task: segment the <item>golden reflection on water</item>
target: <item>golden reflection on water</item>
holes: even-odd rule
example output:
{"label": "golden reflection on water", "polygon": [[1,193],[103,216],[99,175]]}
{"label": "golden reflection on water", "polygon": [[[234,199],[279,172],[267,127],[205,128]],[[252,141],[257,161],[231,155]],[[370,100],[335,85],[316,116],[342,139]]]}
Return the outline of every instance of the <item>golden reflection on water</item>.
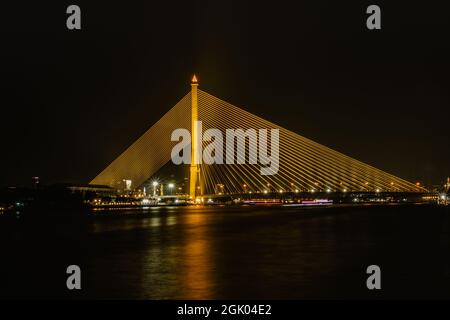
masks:
{"label": "golden reflection on water", "polygon": [[141,267],[142,278],[139,282],[141,289],[141,293],[139,298],[150,299],[168,299],[177,294],[177,288],[179,284],[177,276],[179,268],[179,249],[177,245],[165,243],[165,239],[172,237],[174,232],[171,227],[176,226],[179,219],[178,215],[159,216],[149,218],[145,224],[149,227],[150,241],[144,255],[136,257],[142,261],[138,263]]}
{"label": "golden reflection on water", "polygon": [[[152,239],[140,261],[142,277],[140,283],[141,291],[140,298],[149,299],[174,299],[213,299],[213,289],[214,281],[213,277],[214,263],[211,250],[211,238],[207,223],[210,218],[206,213],[191,209],[187,212],[166,216],[151,217],[145,224],[153,230]],[[178,238],[179,242],[174,240]]]}
{"label": "golden reflection on water", "polygon": [[187,225],[195,225],[195,227],[186,228],[186,238],[182,256],[182,263],[184,271],[181,281],[184,285],[179,298],[192,299],[213,299],[213,294],[214,276],[213,272],[214,268],[211,244],[210,240],[211,238],[208,234],[206,223],[208,219],[208,215],[200,213],[187,214],[184,218]]}

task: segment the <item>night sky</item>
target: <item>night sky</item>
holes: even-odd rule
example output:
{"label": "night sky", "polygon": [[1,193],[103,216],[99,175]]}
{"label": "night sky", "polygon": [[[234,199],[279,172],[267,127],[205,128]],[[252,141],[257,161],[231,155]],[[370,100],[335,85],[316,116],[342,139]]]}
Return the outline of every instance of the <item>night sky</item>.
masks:
{"label": "night sky", "polygon": [[[414,3],[410,1],[371,2],[355,1],[211,1],[164,1],[159,3],[122,1],[96,2],[49,2],[23,1],[15,5],[2,4],[0,21],[1,59],[0,185],[30,185],[32,176],[40,176],[43,184],[62,182],[87,183],[148,129],[183,96],[190,90],[189,80],[194,72],[198,75],[201,89],[322,144],[412,182],[421,181],[427,185],[442,183],[450,173],[449,127],[450,105],[450,14],[448,3],[433,1]],[[66,6],[77,3],[82,9],[82,31],[69,31],[66,27]],[[369,4],[378,4],[382,11],[382,30],[369,31],[366,27],[366,9]]]}

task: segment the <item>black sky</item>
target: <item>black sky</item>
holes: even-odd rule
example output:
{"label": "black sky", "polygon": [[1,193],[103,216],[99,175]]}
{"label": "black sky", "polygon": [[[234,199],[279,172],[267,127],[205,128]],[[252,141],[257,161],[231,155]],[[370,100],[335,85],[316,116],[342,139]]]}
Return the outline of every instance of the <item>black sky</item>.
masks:
{"label": "black sky", "polygon": [[[28,185],[31,176],[39,175],[43,183],[66,182],[87,183],[176,103],[189,89],[189,79],[193,72],[198,73],[201,89],[327,146],[406,179],[431,184],[441,183],[450,173],[449,150],[450,63],[449,4],[430,1],[415,4],[409,1],[382,2],[344,1],[209,1],[120,2],[33,2],[2,6],[0,21],[1,59],[0,185]],[[370,4],[379,4],[382,10],[382,30],[368,31],[365,25],[365,9]],[[82,31],[67,31],[65,9],[70,4],[79,4],[82,10]]]}

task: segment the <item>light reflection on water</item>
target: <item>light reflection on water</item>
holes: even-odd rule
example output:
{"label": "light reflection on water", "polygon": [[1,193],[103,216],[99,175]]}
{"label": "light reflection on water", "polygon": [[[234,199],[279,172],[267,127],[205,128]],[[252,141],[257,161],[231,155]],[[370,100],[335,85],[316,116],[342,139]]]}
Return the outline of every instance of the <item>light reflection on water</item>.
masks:
{"label": "light reflection on water", "polygon": [[56,270],[74,263],[81,265],[84,279],[81,297],[92,298],[163,299],[227,299],[363,298],[371,297],[365,286],[365,268],[371,264],[380,264],[385,271],[383,297],[427,297],[426,292],[433,292],[436,297],[450,297],[450,261],[446,258],[450,249],[450,214],[425,207],[319,208],[314,209],[251,207],[189,207],[155,208],[144,211],[133,211],[96,216],[85,223],[60,225],[36,226],[14,229],[1,229],[0,236],[3,244],[13,242],[14,248],[3,252],[2,266],[9,275],[19,272],[11,281],[20,296],[26,290],[31,280],[26,277],[27,272],[14,271],[39,259],[41,271],[51,270],[35,288],[43,288],[49,292],[36,291],[38,296],[71,297],[56,278],[53,286],[48,284]]}
{"label": "light reflection on water", "polygon": [[[208,229],[201,227],[197,229],[187,229],[185,234],[187,241],[183,251],[182,265],[185,271],[182,282],[185,284],[179,298],[188,296],[192,299],[213,299],[212,290],[214,282],[214,261],[213,256],[214,244],[213,246],[214,237],[207,234]],[[186,223],[190,225],[204,225],[209,216],[199,213],[196,213],[186,216]]]}
{"label": "light reflection on water", "polygon": [[[413,254],[415,248],[395,246],[395,240],[401,233],[389,223],[395,217],[404,222],[406,213],[410,223],[418,220],[411,220],[410,209],[387,209],[347,208],[303,210],[292,208],[243,208],[185,207],[181,208],[159,208],[142,215],[125,218],[93,220],[93,232],[100,235],[98,241],[112,241],[118,243],[117,256],[100,255],[94,264],[114,266],[121,265],[121,269],[109,268],[109,277],[119,277],[122,291],[118,296],[152,299],[276,298],[334,297],[361,297],[368,296],[364,286],[365,266],[377,261],[392,265],[392,270],[401,270],[403,262],[400,257],[404,254]],[[126,272],[135,276],[118,275],[114,272]],[[99,285],[96,290],[103,292]],[[396,250],[403,250],[401,255]]]}

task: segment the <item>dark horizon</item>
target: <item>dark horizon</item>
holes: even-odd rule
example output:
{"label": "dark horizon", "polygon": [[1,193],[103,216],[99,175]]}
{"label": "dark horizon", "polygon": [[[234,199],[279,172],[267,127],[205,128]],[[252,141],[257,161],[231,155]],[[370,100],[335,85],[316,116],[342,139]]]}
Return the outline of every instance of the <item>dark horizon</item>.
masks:
{"label": "dark horizon", "polygon": [[8,16],[1,20],[1,33],[4,45],[2,52],[2,93],[3,119],[0,129],[2,148],[0,186],[31,185],[31,176],[40,176],[42,184],[61,182],[87,183],[138,138],[190,90],[189,82],[193,72],[198,75],[201,89],[328,147],[412,182],[419,181],[427,186],[443,183],[450,172],[448,161],[450,134],[448,128],[450,93],[449,67],[450,45],[448,41],[448,4],[431,5],[378,3],[382,10],[382,30],[370,31],[365,28],[365,9],[369,3],[345,4],[329,1],[301,3],[279,3],[275,6],[261,3],[215,3],[196,1],[192,3],[174,4],[144,4],[134,5],[78,3],[82,11],[82,31],[68,31],[65,26],[65,8],[71,3],[49,4],[5,5]]}

